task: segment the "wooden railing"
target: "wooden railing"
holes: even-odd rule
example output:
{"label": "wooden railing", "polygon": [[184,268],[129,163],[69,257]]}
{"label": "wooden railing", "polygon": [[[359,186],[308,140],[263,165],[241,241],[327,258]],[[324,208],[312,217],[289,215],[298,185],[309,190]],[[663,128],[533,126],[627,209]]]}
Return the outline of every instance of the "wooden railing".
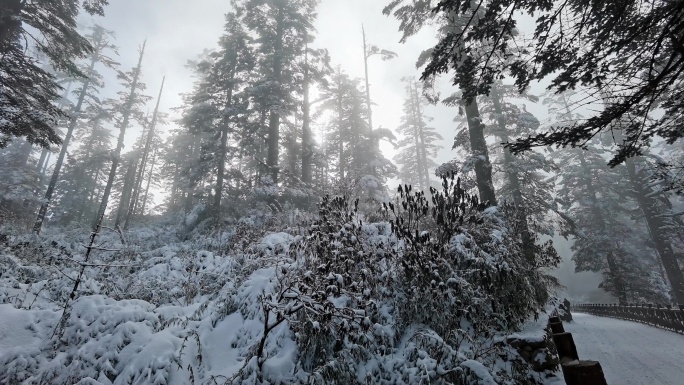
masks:
{"label": "wooden railing", "polygon": [[580,360],[572,334],[569,332],[565,332],[563,324],[560,318],[556,316],[549,317],[548,327],[553,335],[553,339],[558,355],[566,385],[607,385],[601,365],[598,361],[588,360]]}
{"label": "wooden railing", "polygon": [[669,305],[660,305],[646,304],[642,305],[632,304],[623,305],[613,304],[575,304],[571,307],[573,311],[582,312],[598,316],[609,317],[638,322],[658,327],[679,333],[684,335],[684,305],[680,305],[676,307]]}

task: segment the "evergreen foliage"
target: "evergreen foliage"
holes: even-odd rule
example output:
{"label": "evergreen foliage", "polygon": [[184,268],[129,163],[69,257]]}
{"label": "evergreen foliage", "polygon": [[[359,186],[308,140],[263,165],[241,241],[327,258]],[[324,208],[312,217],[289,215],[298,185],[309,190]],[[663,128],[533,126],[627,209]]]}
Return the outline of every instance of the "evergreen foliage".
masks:
{"label": "evergreen foliage", "polygon": [[418,90],[419,84],[414,78],[405,78],[407,96],[404,105],[404,114],[402,118],[402,124],[397,128],[396,132],[404,137],[398,141],[399,153],[394,157],[399,169],[399,177],[401,181],[412,185],[423,191],[428,191],[431,185],[430,176],[430,170],[436,168],[436,163],[432,160],[436,157],[439,147],[436,142],[443,139],[434,128],[427,126],[432,119],[424,115],[423,107],[427,104],[419,95]]}
{"label": "evergreen foliage", "polygon": [[0,121],[0,147],[4,147],[13,137],[24,137],[30,143],[46,147],[52,144],[57,144],[62,141],[54,130],[55,122],[65,114],[53,102],[58,99],[61,88],[57,83],[54,75],[43,69],[40,63],[31,55],[31,51],[37,51],[45,55],[51,66],[56,70],[72,75],[85,76],[72,60],[86,57],[93,49],[88,40],[76,30],[76,19],[81,9],[92,15],[103,15],[103,7],[107,4],[107,0],[70,0],[57,2],[46,0],[28,2],[20,0],[7,0],[0,3],[0,110],[2,114]]}

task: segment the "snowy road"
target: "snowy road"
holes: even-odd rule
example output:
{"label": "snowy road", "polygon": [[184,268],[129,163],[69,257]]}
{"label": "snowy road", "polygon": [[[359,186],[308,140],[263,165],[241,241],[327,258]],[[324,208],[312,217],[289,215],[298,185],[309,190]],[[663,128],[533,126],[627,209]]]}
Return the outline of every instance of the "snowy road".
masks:
{"label": "snowy road", "polygon": [[573,313],[574,323],[564,323],[565,330],[572,333],[580,358],[600,361],[609,385],[684,385],[684,336],[638,323],[609,318],[598,317],[580,313]]}

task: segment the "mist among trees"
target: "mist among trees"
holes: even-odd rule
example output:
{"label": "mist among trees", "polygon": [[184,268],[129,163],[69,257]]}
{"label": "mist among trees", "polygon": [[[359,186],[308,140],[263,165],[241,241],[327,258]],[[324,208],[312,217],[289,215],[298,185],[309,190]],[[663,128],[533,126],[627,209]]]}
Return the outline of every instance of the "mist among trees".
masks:
{"label": "mist among trees", "polygon": [[[182,73],[164,72],[149,64],[178,59],[157,57],[163,41],[138,35],[136,45],[119,46],[106,0],[0,1],[0,319],[6,314],[7,325],[29,325],[14,347],[0,339],[0,383],[103,384],[258,384],[287,383],[316,384],[551,384],[558,363],[548,357],[535,364],[503,341],[513,333],[533,329],[544,339],[540,316],[554,310],[565,295],[578,302],[610,298],[617,303],[684,304],[684,1],[653,2],[386,0],[372,17],[349,4],[350,24],[330,32],[341,44],[325,44],[318,14],[333,0],[231,0],[220,3],[224,28],[209,41],[194,39]],[[580,286],[574,275],[553,277],[560,263],[598,276],[594,296],[577,297],[564,287]],[[374,19],[393,25],[391,42],[375,37]],[[414,67],[388,81],[389,70],[408,60]],[[343,46],[351,41],[356,50],[353,56]]]}

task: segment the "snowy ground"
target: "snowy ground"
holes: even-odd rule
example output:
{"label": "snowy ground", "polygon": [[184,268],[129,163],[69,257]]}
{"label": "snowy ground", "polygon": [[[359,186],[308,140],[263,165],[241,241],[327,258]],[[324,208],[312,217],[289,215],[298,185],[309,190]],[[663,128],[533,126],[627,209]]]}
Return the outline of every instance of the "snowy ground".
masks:
{"label": "snowy ground", "polygon": [[684,385],[684,336],[639,323],[578,313],[573,313],[574,322],[564,324],[566,331],[571,332],[577,347],[580,359],[599,360],[604,371],[608,385]]}

